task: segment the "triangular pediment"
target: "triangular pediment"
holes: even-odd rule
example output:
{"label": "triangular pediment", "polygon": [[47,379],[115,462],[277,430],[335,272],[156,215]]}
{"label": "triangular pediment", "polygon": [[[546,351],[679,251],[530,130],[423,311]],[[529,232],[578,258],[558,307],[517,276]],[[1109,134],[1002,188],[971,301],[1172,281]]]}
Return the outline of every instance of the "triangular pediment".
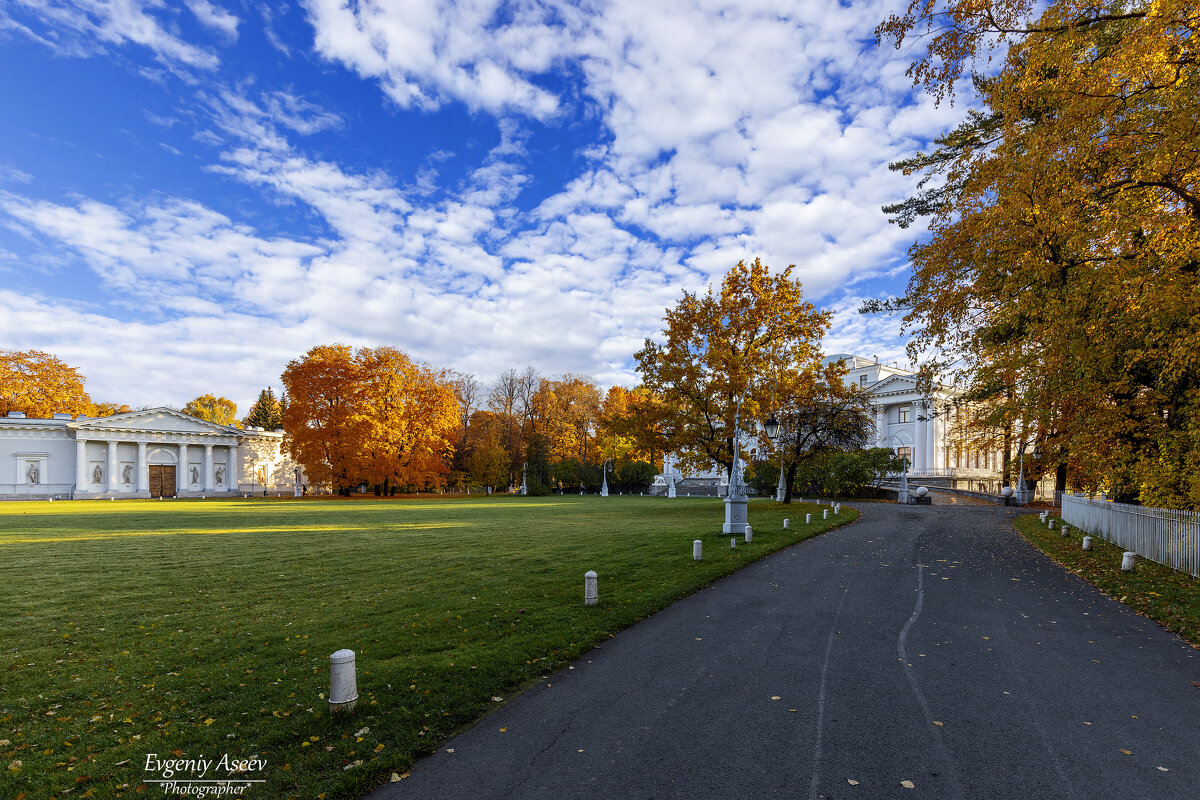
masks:
{"label": "triangular pediment", "polygon": [[916,380],[913,376],[896,375],[892,375],[882,381],[875,383],[869,387],[872,393],[889,392],[901,392],[910,391],[915,392],[917,389]]}
{"label": "triangular pediment", "polygon": [[241,433],[239,429],[198,419],[168,408],[154,408],[102,417],[75,421],[69,426],[81,431],[139,431],[202,435],[237,435]]}

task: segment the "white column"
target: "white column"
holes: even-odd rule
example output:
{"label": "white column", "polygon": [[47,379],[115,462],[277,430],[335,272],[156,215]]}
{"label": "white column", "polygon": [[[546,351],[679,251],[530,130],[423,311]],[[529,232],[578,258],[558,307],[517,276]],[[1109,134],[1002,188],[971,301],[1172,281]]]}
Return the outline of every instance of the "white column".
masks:
{"label": "white column", "polygon": [[76,492],[84,492],[88,491],[89,487],[88,465],[86,455],[86,440],[78,437],[76,439]]}
{"label": "white column", "polygon": [[213,452],[213,446],[207,443],[204,447],[204,490],[207,492],[212,492],[215,486]]}
{"label": "white column", "polygon": [[185,442],[178,445],[178,459],[179,465],[177,469],[177,478],[176,480],[177,492],[191,491],[190,475],[188,458],[188,446]]}
{"label": "white column", "polygon": [[149,489],[148,476],[147,451],[147,447],[145,442],[137,442],[136,483],[136,490],[140,493],[148,493]]}
{"label": "white column", "polygon": [[886,407],[882,404],[877,404],[875,408],[877,435],[877,439],[880,446],[887,446],[886,417]]}
{"label": "white column", "polygon": [[108,493],[115,493],[119,491],[119,477],[117,474],[118,467],[117,460],[117,443],[112,440],[106,441],[107,453],[106,484]]}
{"label": "white column", "polygon": [[238,472],[238,464],[237,445],[233,445],[229,447],[228,469],[228,474],[227,478],[230,491],[237,492],[239,487]]}
{"label": "white column", "polygon": [[938,422],[938,418],[933,416],[936,408],[935,401],[931,399],[927,404],[927,446],[926,450],[928,458],[927,467],[932,469],[937,467],[936,429]]}

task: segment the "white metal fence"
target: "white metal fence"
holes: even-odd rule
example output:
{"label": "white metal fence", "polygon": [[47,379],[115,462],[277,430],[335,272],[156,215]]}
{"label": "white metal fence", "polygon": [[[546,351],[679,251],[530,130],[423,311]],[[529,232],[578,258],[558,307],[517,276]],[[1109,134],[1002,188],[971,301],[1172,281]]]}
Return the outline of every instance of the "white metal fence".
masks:
{"label": "white metal fence", "polygon": [[1168,566],[1196,577],[1200,577],[1200,514],[1192,512],[1130,505],[1090,499],[1081,495],[1064,495],[1062,499],[1062,518],[1066,523],[1137,553],[1143,557]]}

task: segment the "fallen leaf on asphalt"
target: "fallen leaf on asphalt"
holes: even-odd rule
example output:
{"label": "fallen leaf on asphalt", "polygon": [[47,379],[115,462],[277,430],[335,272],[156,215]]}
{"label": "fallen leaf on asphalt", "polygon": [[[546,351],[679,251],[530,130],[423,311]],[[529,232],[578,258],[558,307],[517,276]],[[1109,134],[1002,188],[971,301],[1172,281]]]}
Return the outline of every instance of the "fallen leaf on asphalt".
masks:
{"label": "fallen leaf on asphalt", "polygon": [[1132,754],[1130,750],[1125,749],[1121,749],[1122,754],[1130,755]]}
{"label": "fallen leaf on asphalt", "polygon": [[1090,722],[1084,721],[1083,724],[1091,726],[1093,724]]}
{"label": "fallen leaf on asphalt", "polygon": [[445,750],[446,753],[452,754],[456,751],[452,748],[450,748]]}
{"label": "fallen leaf on asphalt", "polygon": [[990,640],[990,637],[984,636],[981,638],[985,640]]}
{"label": "fallen leaf on asphalt", "polygon": [[933,721],[933,725],[940,727],[944,727],[944,723],[940,721]]}
{"label": "fallen leaf on asphalt", "polygon": [[390,777],[390,782],[398,782],[402,780],[401,776],[397,773],[393,772]]}
{"label": "fallen leaf on asphalt", "polygon": [[499,729],[501,733],[502,732],[506,732],[508,729],[507,727],[503,727]]}
{"label": "fallen leaf on asphalt", "polygon": [[1169,769],[1161,766],[1155,767],[1160,771],[1166,772],[1170,770]]}
{"label": "fallen leaf on asphalt", "polygon": [[915,788],[915,784],[909,780],[903,780],[900,785],[906,788],[911,789]]}
{"label": "fallen leaf on asphalt", "polygon": [[773,701],[777,701],[781,699],[781,697],[779,696],[772,696],[771,699]]}
{"label": "fallen leaf on asphalt", "polygon": [[789,711],[793,713],[796,713],[797,711],[798,710],[794,708],[790,708]]}
{"label": "fallen leaf on asphalt", "polygon": [[1192,686],[1200,688],[1200,682],[1194,681],[1189,681]]}
{"label": "fallen leaf on asphalt", "polygon": [[859,781],[851,779],[847,779],[848,784],[854,786],[859,785]]}

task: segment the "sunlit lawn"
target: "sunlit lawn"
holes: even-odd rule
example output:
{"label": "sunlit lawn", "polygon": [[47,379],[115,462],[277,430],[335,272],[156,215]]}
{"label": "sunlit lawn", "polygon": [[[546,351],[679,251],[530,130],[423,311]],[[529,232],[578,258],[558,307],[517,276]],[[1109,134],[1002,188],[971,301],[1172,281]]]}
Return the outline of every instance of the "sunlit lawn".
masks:
{"label": "sunlit lawn", "polygon": [[[163,758],[261,757],[266,763],[245,798],[353,797],[406,768],[454,729],[475,719],[513,689],[560,666],[607,636],[768,552],[852,519],[853,511],[805,529],[802,516],[818,507],[752,502],[755,541],[732,550],[719,532],[724,513],[719,500],[568,496],[428,501],[92,501],[0,504],[0,579],[4,603],[0,664],[0,798],[163,796],[146,767],[148,753]],[[343,647],[357,652],[359,707],[351,714],[328,714],[328,655]],[[583,606],[583,573],[591,568],[600,575],[600,605]],[[692,561],[692,539],[705,540],[705,560]],[[780,530],[785,515],[793,519],[792,532]]]}

